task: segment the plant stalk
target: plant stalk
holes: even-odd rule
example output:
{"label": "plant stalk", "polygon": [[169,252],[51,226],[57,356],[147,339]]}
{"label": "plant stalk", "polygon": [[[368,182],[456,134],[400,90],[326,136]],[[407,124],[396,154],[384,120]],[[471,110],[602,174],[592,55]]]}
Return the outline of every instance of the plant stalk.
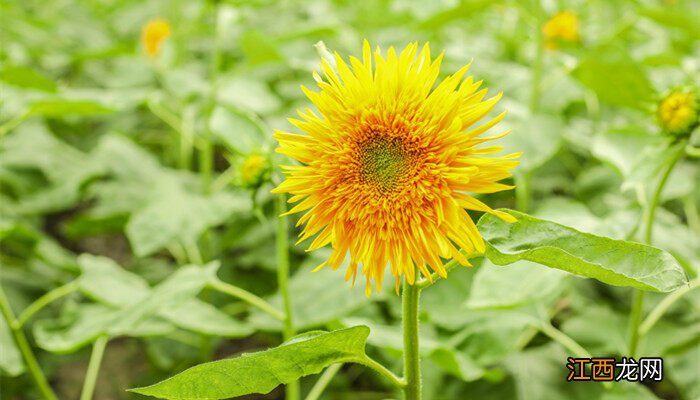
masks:
{"label": "plant stalk", "polygon": [[76,280],[74,280],[66,284],[53,289],[42,296],[28,306],[16,319],[15,324],[18,329],[24,326],[27,321],[49,304],[76,291],[79,286]]}
{"label": "plant stalk", "polygon": [[[275,200],[275,211],[278,216],[276,246],[277,244],[277,262],[278,266],[277,273],[279,289],[282,299],[285,317],[284,319],[283,336],[284,340],[287,340],[294,336],[295,332],[293,324],[293,317],[292,308],[289,290],[289,279],[290,269],[288,245],[288,220],[286,216],[282,216],[287,210],[286,195],[278,195]],[[298,400],[300,397],[300,389],[298,381],[293,381],[286,385],[286,400]]]}
{"label": "plant stalk", "polygon": [[[659,204],[662,192],[673,169],[681,159],[684,153],[685,146],[679,146],[679,149],[670,161],[666,167],[647,207],[644,222],[644,243],[651,246],[653,242],[653,225],[656,209]],[[632,304],[630,317],[629,340],[628,352],[629,350],[629,357],[635,357],[638,347],[640,336],[640,326],[642,319],[645,291],[636,289]]]}
{"label": "plant stalk", "polygon": [[286,321],[286,315],[266,301],[258,296],[239,287],[227,283],[217,279],[208,283],[208,286],[215,290],[239,299],[251,305],[256,307],[272,316],[273,317],[281,321]]}
{"label": "plant stalk", "polygon": [[403,340],[404,342],[404,377],[406,384],[403,389],[404,395],[404,400],[421,400],[421,376],[419,346],[419,306],[420,288],[416,285],[411,285],[404,281],[404,285],[402,297]]}
{"label": "plant stalk", "polygon": [[321,395],[327,386],[333,378],[341,368],[343,364],[341,363],[330,365],[316,382],[307,396],[305,400],[318,400]]}
{"label": "plant stalk", "polygon": [[93,398],[94,390],[96,385],[100,367],[106,346],[109,339],[107,336],[100,336],[94,343],[86,375],[81,394],[80,400],[90,400]]}
{"label": "plant stalk", "polygon": [[11,331],[16,344],[19,349],[26,366],[44,400],[57,400],[58,398],[48,383],[46,378],[40,368],[36,358],[32,351],[22,328],[17,326],[14,314],[10,306],[4,291],[0,284],[0,311],[5,319]]}

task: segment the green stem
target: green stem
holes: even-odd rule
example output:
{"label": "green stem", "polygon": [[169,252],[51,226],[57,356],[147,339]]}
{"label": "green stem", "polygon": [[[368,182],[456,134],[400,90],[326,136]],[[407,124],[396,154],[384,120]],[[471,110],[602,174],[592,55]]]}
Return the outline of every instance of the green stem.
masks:
{"label": "green stem", "polygon": [[700,279],[694,279],[687,285],[675,291],[663,299],[652,311],[642,323],[639,328],[639,335],[642,336],[649,332],[656,323],[675,302],[694,289],[700,287]]}
{"label": "green stem", "polygon": [[404,374],[406,385],[403,389],[404,393],[404,400],[421,400],[421,376],[419,346],[419,308],[420,288],[415,285],[410,285],[404,281],[404,285],[402,297],[403,340],[404,342]]}
{"label": "green stem", "polygon": [[109,340],[107,336],[100,336],[94,343],[86,375],[81,394],[80,400],[91,400],[93,396],[103,356],[108,340]]}
{"label": "green stem", "polygon": [[553,340],[559,343],[574,354],[577,358],[591,358],[590,353],[584,349],[584,348],[573,339],[564,333],[557,329],[548,322],[537,326],[540,331],[547,336]]}
{"label": "green stem", "polygon": [[527,172],[516,172],[514,176],[515,182],[516,208],[521,212],[526,213],[529,211],[530,205],[531,192],[530,185],[530,174]]}
{"label": "green stem", "polygon": [[363,365],[372,369],[384,377],[389,381],[397,388],[406,388],[406,382],[404,378],[400,378],[384,366],[378,362],[366,355],[363,359],[357,362],[362,365]]}
{"label": "green stem", "polygon": [[306,397],[306,400],[317,400],[321,395],[329,383],[342,367],[342,363],[332,365],[327,368],[316,382]]}
{"label": "green stem", "polygon": [[[209,80],[210,85],[209,98],[207,106],[206,116],[208,121],[213,113],[216,103],[218,90],[218,79],[221,63],[222,56],[221,51],[221,33],[220,18],[219,14],[220,10],[218,3],[214,3],[215,33],[211,58],[211,68]],[[202,182],[204,193],[210,193],[212,180],[214,159],[214,150],[212,140],[212,132],[207,122],[200,152],[200,172],[202,176]]]}
{"label": "green stem", "polygon": [[16,326],[18,329],[25,325],[27,321],[49,304],[63,297],[76,291],[79,286],[77,279],[66,284],[56,288],[48,292],[36,300],[25,309],[19,316],[15,322]]}
{"label": "green stem", "polygon": [[29,372],[33,379],[42,396],[46,400],[57,400],[57,397],[48,383],[46,378],[41,370],[34,354],[33,353],[22,328],[18,327],[15,318],[14,314],[10,306],[4,291],[0,284],[0,311],[5,319],[12,332],[15,341],[18,347]]}
{"label": "green stem", "polygon": [[22,123],[27,119],[32,116],[31,110],[28,110],[23,113],[12,119],[0,126],[0,138],[1,138],[8,133],[13,129]]}
{"label": "green stem", "polygon": [[634,294],[630,317],[629,340],[628,353],[629,357],[635,357],[637,350],[640,336],[639,335],[639,328],[642,318],[644,299],[646,291],[636,289]]}
{"label": "green stem", "polygon": [[541,83],[543,68],[544,47],[542,31],[540,26],[536,24],[535,39],[535,56],[533,61],[531,94],[530,103],[530,109],[532,113],[538,112],[541,92]]}
{"label": "green stem", "polygon": [[[440,275],[436,273],[432,273],[429,278],[425,278],[418,280],[415,284],[416,288],[423,289],[431,285],[440,279],[441,279]],[[460,266],[459,261],[452,259],[443,265],[443,266],[447,273],[456,268]],[[466,254],[463,252],[462,254],[469,259],[482,256],[480,253]]]}
{"label": "green stem", "polygon": [[661,178],[649,204],[646,215],[645,224],[645,234],[644,239],[646,244],[652,245],[653,225],[655,215],[657,207],[658,207],[662,192],[669,177],[672,171],[684,154],[683,146],[680,146],[679,149],[668,164]]}
{"label": "green stem", "polygon": [[[676,153],[666,167],[646,209],[644,221],[644,242],[648,245],[652,245],[653,241],[653,224],[656,211],[665,185],[673,169],[684,154],[684,147],[682,144]],[[630,358],[636,356],[640,337],[640,324],[642,321],[643,308],[645,292],[636,288],[632,304],[629,326],[629,344],[628,349]]]}
{"label": "green stem", "polygon": [[254,294],[236,286],[227,283],[217,279],[208,283],[209,287],[220,292],[239,299],[251,305],[256,307],[272,316],[273,317],[281,321],[285,321],[285,314],[277,309],[268,302]]}
{"label": "green stem", "polygon": [[[288,283],[290,270],[288,244],[288,220],[286,216],[282,216],[287,210],[286,195],[277,195],[275,205],[275,211],[278,216],[276,246],[277,244],[277,258],[278,268],[277,272],[279,289],[282,299],[285,317],[284,322],[283,335],[285,341],[294,336],[295,332],[293,324],[293,315]],[[299,382],[295,381],[288,384],[286,388],[286,400],[296,400],[300,398]]]}

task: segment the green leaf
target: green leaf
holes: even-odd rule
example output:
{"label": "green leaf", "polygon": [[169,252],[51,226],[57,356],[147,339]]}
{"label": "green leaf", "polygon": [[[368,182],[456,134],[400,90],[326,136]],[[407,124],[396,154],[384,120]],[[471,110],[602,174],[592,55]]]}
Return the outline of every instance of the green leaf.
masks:
{"label": "green leaf", "polygon": [[215,307],[196,298],[192,298],[175,305],[162,309],[158,315],[166,319],[178,327],[192,331],[204,334],[226,337],[242,337],[247,336],[253,333],[253,328],[233,319]]}
{"label": "green leaf", "polygon": [[0,317],[0,347],[3,351],[0,351],[0,370],[9,375],[10,376],[16,376],[21,374],[25,369],[19,349],[17,348],[11,332],[4,318]]}
{"label": "green leaf", "polygon": [[522,152],[520,159],[519,169],[530,171],[535,169],[542,165],[554,156],[559,149],[562,141],[562,132],[564,129],[564,123],[560,116],[545,114],[536,114],[517,118],[511,123],[507,118],[503,126],[503,129],[511,128],[513,132],[502,139],[501,139],[507,152]]}
{"label": "green leaf", "polygon": [[698,30],[697,22],[700,18],[700,14],[689,9],[674,9],[667,7],[662,8],[647,8],[639,11],[639,15],[645,16],[660,24],[668,27],[677,28],[683,31],[690,37],[694,39],[700,39],[700,30]]}
{"label": "green leaf", "polygon": [[240,42],[240,47],[251,65],[258,65],[273,62],[282,61],[283,58],[276,45],[269,35],[264,34],[256,30],[247,30],[241,35]]}
{"label": "green leaf", "polygon": [[0,80],[1,80],[11,85],[21,87],[27,89],[33,89],[48,92],[56,92],[56,85],[53,81],[31,68],[22,66],[5,66],[0,72]]}
{"label": "green leaf", "polygon": [[550,297],[560,291],[563,280],[567,274],[560,271],[542,266],[528,261],[519,261],[506,268],[494,266],[491,262],[485,261],[477,271],[467,304],[468,308],[505,308],[516,307]]}
{"label": "green leaf", "polygon": [[431,360],[447,372],[465,381],[473,381],[479,379],[484,376],[484,369],[475,364],[475,363],[470,357],[463,353],[457,352],[452,349],[442,347],[434,350],[430,356]]}
{"label": "green leaf", "polygon": [[[313,254],[295,274],[290,281],[289,288],[291,295],[294,326],[303,329],[321,326],[331,321],[345,316],[354,310],[369,302],[361,287],[351,287],[350,283],[344,281],[342,274],[328,267],[316,272],[310,271],[322,262],[326,250],[319,250]],[[251,318],[251,322],[261,329],[282,329],[281,323],[267,314],[257,311]],[[278,292],[268,300],[272,305],[282,309],[282,299]]]}
{"label": "green leaf", "polygon": [[211,130],[217,138],[221,140],[230,148],[240,153],[249,154],[259,150],[265,144],[266,134],[262,122],[253,115],[239,110],[235,110],[230,107],[217,107],[214,111],[209,122]]}
{"label": "green leaf", "polygon": [[204,230],[222,223],[235,211],[250,211],[250,198],[242,194],[227,192],[219,192],[210,196],[203,196],[190,192],[174,179],[164,179],[156,183],[151,201],[143,208],[133,213],[126,227],[126,234],[135,254],[141,257],[149,255],[176,241],[183,243],[193,243]]}
{"label": "green leaf", "polygon": [[[92,342],[102,335],[106,334],[109,329],[117,323],[123,314],[123,310],[99,304],[69,304],[60,317],[56,319],[39,320],[33,324],[33,331],[36,342],[43,349],[56,353],[70,353]],[[130,326],[130,330],[119,332],[123,335],[134,336],[152,336],[165,335],[173,331],[174,327],[165,321],[157,319],[150,319]]]}
{"label": "green leaf", "polygon": [[486,257],[496,265],[506,265],[521,260],[527,260],[617,286],[630,286],[645,290],[666,292],[674,290],[687,282],[685,273],[675,258],[663,250],[641,244],[584,233],[568,227],[511,210],[504,210],[519,219],[514,223],[507,223],[489,214],[483,215],[478,224],[481,234],[488,243]]}
{"label": "green leaf", "polygon": [[4,140],[0,146],[0,166],[7,167],[16,170],[39,170],[48,183],[38,184],[36,190],[28,193],[19,199],[18,212],[29,214],[62,210],[73,205],[79,200],[83,184],[87,181],[103,174],[105,170],[98,161],[77,149],[58,139],[41,123],[37,121],[31,121],[21,126],[11,135]]}
{"label": "green leaf", "polygon": [[591,151],[595,157],[612,165],[623,177],[627,177],[634,172],[637,165],[642,157],[639,156],[650,149],[666,148],[665,139],[657,135],[655,136],[648,133],[648,129],[641,126],[625,126],[627,127],[612,128],[604,132],[598,134],[594,137]]}
{"label": "green leaf", "polygon": [[259,352],[245,354],[239,357],[197,365],[171,378],[151,386],[129,390],[135,393],[173,400],[218,399],[226,399],[253,393],[265,394],[281,384],[286,384],[307,375],[319,373],[323,368],[335,363],[358,362],[364,358],[364,351],[369,329],[363,325],[351,328],[328,332],[309,334],[304,335],[278,347]]}
{"label": "green leaf", "polygon": [[74,116],[87,116],[107,114],[112,113],[114,110],[99,103],[94,101],[84,100],[54,99],[48,99],[35,102],[30,106],[29,113],[32,115],[37,115],[49,117]]}
{"label": "green leaf", "polygon": [[116,307],[137,303],[148,297],[150,289],[146,281],[142,278],[125,270],[110,258],[83,254],[78,257],[78,263],[82,271],[79,281],[81,291],[90,298]]}
{"label": "green leaf", "polygon": [[215,275],[219,266],[219,262],[213,262],[203,266],[190,265],[179,268],[175,273],[153,288],[150,295],[145,299],[122,310],[121,315],[108,330],[108,334],[115,335],[126,334],[145,320],[165,309],[176,306],[190,299],[194,298]]}
{"label": "green leaf", "polygon": [[624,49],[617,46],[605,45],[590,50],[572,73],[577,80],[597,94],[601,100],[615,106],[620,106],[643,109],[654,99],[655,92],[649,80],[639,65]]}

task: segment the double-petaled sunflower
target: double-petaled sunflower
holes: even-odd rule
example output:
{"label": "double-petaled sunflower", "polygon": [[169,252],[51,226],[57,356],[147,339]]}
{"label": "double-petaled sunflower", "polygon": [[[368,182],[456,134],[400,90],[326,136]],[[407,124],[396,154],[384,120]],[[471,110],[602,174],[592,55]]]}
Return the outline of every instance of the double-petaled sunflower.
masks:
{"label": "double-petaled sunflower", "polygon": [[428,44],[419,51],[418,43],[411,43],[399,54],[391,47],[384,57],[379,48],[373,53],[365,40],[362,60],[352,57],[348,66],[336,52],[334,66],[322,59],[324,78],[314,73],[320,92],[302,89],[319,111],[308,109],[298,113],[302,119],[290,119],[291,123],[307,134],[298,134],[276,131],[275,137],[281,146],[276,150],[298,161],[303,165],[283,167],[287,178],[273,192],[293,194],[289,201],[297,204],[288,214],[306,211],[297,224],[306,224],[298,242],[316,235],[307,252],[331,244],[333,252],[318,269],[328,265],[337,270],[349,253],[350,263],[345,278],[355,280],[359,264],[367,280],[366,295],[371,295],[371,281],[380,290],[385,269],[388,264],[398,289],[401,276],[411,285],[416,281],[416,270],[428,278],[431,269],[444,278],[447,273],[440,258],[455,259],[463,265],[470,265],[465,254],[484,252],[484,242],[466,209],[492,213],[507,221],[514,220],[510,215],[495,210],[466,193],[491,193],[513,188],[497,181],[510,176],[519,153],[496,157],[485,157],[503,150],[500,146],[478,147],[482,143],[504,136],[508,131],[489,137],[479,137],[505,117],[505,112],[477,127],[471,127],[494,108],[502,94],[485,99],[487,91],[471,77],[464,79],[469,64],[435,86],[443,54],[432,60]]}

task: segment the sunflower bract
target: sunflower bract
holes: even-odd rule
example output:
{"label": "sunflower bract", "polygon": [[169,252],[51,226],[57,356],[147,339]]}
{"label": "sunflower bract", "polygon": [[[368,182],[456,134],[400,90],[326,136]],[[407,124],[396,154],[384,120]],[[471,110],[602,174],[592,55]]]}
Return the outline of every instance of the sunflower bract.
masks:
{"label": "sunflower bract", "polygon": [[322,60],[323,77],[313,73],[320,91],[303,90],[318,110],[307,109],[290,122],[307,134],[298,134],[276,131],[275,136],[280,145],[277,151],[299,161],[301,165],[283,167],[287,178],[273,192],[293,194],[289,201],[297,204],[288,213],[305,212],[298,225],[305,224],[299,242],[315,236],[307,251],[312,251],[330,244],[333,250],[330,256],[319,268],[329,265],[336,270],[349,255],[350,261],[345,279],[354,281],[359,267],[367,280],[366,293],[370,296],[372,280],[380,291],[385,270],[388,265],[398,287],[402,275],[410,285],[417,279],[417,271],[428,278],[433,271],[446,278],[442,259],[455,259],[464,265],[470,265],[465,254],[484,252],[484,243],[467,210],[489,212],[509,221],[512,217],[494,210],[467,193],[491,193],[513,188],[497,181],[510,176],[519,154],[487,157],[503,150],[500,146],[479,147],[483,143],[504,136],[508,131],[489,137],[480,136],[505,117],[505,112],[477,127],[472,126],[492,110],[502,95],[486,98],[487,91],[471,77],[464,78],[468,65],[436,84],[443,55],[432,58],[427,44],[420,49],[417,43],[410,44],[399,54],[391,47],[384,56],[379,48],[372,52],[369,43],[364,41],[362,61],[352,56],[348,65],[336,52],[334,66]]}

